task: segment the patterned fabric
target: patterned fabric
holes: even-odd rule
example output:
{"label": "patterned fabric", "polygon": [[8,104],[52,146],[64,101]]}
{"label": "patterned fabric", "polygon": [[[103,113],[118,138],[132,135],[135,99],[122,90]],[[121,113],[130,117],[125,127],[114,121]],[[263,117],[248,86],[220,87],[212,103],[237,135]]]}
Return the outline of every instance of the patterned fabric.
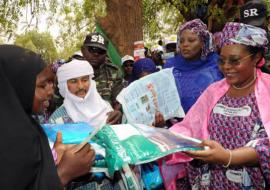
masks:
{"label": "patterned fabric", "polygon": [[38,123],[41,124],[49,122],[48,121],[49,116],[49,112],[46,111],[48,110],[44,110],[43,112],[37,115],[35,115],[33,116]]}
{"label": "patterned fabric", "polygon": [[[202,53],[201,54],[201,58],[204,59],[209,53],[214,51],[215,50],[213,38],[212,34],[207,30],[207,25],[206,25],[199,19],[194,19],[181,25],[179,30],[178,37],[178,41],[177,45],[179,45],[180,38],[183,31],[186,30],[190,30],[199,36],[199,37],[203,43]],[[178,46],[178,50],[179,52],[179,48]],[[181,52],[180,53],[181,55]]]}
{"label": "patterned fabric", "polygon": [[[229,168],[225,168],[220,165],[214,164],[203,164],[195,159],[188,167],[189,179],[193,187],[195,184],[201,189],[220,189],[244,189],[252,186],[255,189],[264,189],[264,183],[270,180],[270,165],[269,161],[270,147],[266,132],[262,124],[256,100],[255,93],[252,93],[247,96],[239,98],[232,98],[226,95],[223,96],[218,102],[211,114],[208,129],[209,129],[210,139],[219,142],[225,149],[234,149],[245,146],[249,142],[252,140],[259,139],[259,141],[254,148],[257,152],[260,160],[260,167],[252,167],[230,166]],[[230,181],[232,180],[236,180],[236,176],[232,175],[230,171],[234,173],[242,174],[243,178],[240,183]],[[250,113],[245,111],[250,110]],[[219,109],[221,107],[225,109]],[[229,181],[229,176],[231,177]]]}
{"label": "patterned fabric", "polygon": [[175,79],[178,93],[184,110],[186,114],[188,111],[198,98],[208,86],[214,82],[219,80],[223,78],[223,76],[218,67],[217,62],[218,58],[219,58],[218,54],[214,53],[210,53],[205,59],[201,60],[201,59],[193,61],[189,61],[185,60],[182,56],[176,55],[173,59],[174,65],[173,74]]}
{"label": "patterned fabric", "polygon": [[[176,124],[169,129],[175,132],[183,134],[194,138],[205,139],[209,139],[209,134],[208,127],[210,115],[217,102],[224,96],[228,90],[229,86],[225,79],[224,79],[209,86],[199,98],[186,115],[183,121]],[[269,86],[270,82],[270,75],[263,73],[257,68],[257,80],[255,84],[255,95],[264,129],[265,129],[268,137],[270,136],[270,105],[266,103],[270,101],[270,90]],[[165,162],[170,165],[175,164],[188,162],[188,157],[183,154],[173,154]],[[162,175],[167,175],[171,173],[171,171],[165,171]],[[178,173],[182,173],[181,169]]]}
{"label": "patterned fabric", "polygon": [[58,124],[71,123],[73,122],[71,118],[69,117],[67,112],[64,106],[63,105],[61,106],[57,109],[55,111],[50,117],[48,121],[48,123]]}
{"label": "patterned fabric", "polygon": [[188,180],[188,177],[182,177],[184,178],[177,179],[176,184],[176,189],[179,190],[190,190],[191,188],[190,184]]}
{"label": "patterned fabric", "polygon": [[261,68],[262,72],[264,72],[270,74],[270,33],[268,29],[267,33],[268,45],[267,51],[264,52],[265,62],[265,63]]}
{"label": "patterned fabric", "polygon": [[225,45],[236,44],[241,44],[249,46],[258,47],[266,47],[268,43],[266,31],[260,28],[254,26],[248,25],[241,23],[231,22],[227,22],[222,31],[222,33],[218,43],[220,48],[221,47]]}
{"label": "patterned fabric", "polygon": [[107,61],[105,64],[101,64],[99,69],[94,71],[94,75],[95,75],[93,79],[94,80],[96,81],[97,89],[102,98],[107,101],[113,106],[113,105],[116,101],[116,97],[122,89],[123,87],[122,81],[123,81],[121,70],[117,67],[111,64]]}

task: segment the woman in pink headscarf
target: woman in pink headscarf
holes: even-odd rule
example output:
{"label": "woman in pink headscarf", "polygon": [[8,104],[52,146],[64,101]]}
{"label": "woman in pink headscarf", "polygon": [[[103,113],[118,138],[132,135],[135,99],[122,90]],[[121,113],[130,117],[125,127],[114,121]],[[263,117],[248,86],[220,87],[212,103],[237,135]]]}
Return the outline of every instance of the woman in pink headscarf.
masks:
{"label": "woman in pink headscarf", "polygon": [[[201,151],[189,151],[185,154],[195,159],[189,163],[187,168],[189,181],[191,185],[192,189],[262,189],[269,188],[270,174],[270,161],[269,163],[270,149],[269,139],[270,133],[270,108],[269,104],[270,100],[270,75],[262,73],[258,68],[263,62],[263,55],[264,48],[267,44],[266,32],[259,28],[239,23],[227,23],[222,33],[219,66],[225,77],[226,78],[209,86],[190,110],[182,122],[175,124],[171,129],[172,131],[188,135],[196,138],[203,139],[201,145],[209,147]],[[172,164],[181,162],[183,157],[175,155],[168,163]]]}

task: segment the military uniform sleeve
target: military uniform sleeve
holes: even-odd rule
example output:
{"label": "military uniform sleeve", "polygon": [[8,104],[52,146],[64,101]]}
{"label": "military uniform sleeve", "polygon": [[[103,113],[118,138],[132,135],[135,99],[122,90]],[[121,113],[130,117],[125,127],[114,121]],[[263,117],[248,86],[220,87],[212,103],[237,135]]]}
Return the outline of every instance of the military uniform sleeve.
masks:
{"label": "military uniform sleeve", "polygon": [[120,69],[117,69],[116,74],[116,75],[112,88],[112,104],[114,105],[116,102],[116,98],[117,96],[124,87],[122,74]]}

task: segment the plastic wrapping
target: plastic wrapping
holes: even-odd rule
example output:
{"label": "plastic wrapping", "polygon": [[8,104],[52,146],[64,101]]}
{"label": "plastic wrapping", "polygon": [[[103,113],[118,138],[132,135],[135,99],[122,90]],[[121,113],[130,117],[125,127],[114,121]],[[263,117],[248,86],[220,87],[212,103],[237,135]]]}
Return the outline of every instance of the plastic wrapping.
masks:
{"label": "plastic wrapping", "polygon": [[167,129],[155,128],[140,124],[133,125],[127,124],[120,125],[107,125],[102,128],[98,133],[96,137],[98,142],[104,146],[106,150],[106,160],[109,171],[110,174],[117,170],[121,169],[124,164],[129,164],[136,165],[144,163],[147,163],[162,157],[179,151],[196,150],[203,149],[197,145],[201,142],[195,139],[174,134]]}
{"label": "plastic wrapping", "polygon": [[78,122],[80,123],[75,123],[55,124],[43,124],[42,127],[44,130],[47,136],[51,142],[55,142],[56,136],[58,131],[60,131],[62,134],[62,143],[65,144],[79,144],[95,129],[88,124],[83,122]]}
{"label": "plastic wrapping", "polygon": [[158,165],[155,163],[148,163],[143,165],[142,166],[142,177],[146,190],[150,190],[159,189],[163,186],[163,182],[159,169]]}

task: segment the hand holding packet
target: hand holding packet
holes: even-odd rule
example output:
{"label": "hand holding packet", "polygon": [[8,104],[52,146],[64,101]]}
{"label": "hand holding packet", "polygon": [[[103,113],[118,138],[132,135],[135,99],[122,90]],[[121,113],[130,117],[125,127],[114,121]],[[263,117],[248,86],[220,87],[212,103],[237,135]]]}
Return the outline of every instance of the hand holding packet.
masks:
{"label": "hand holding packet", "polygon": [[150,127],[146,125],[140,124],[122,124],[120,125],[107,125],[102,128],[96,136],[97,143],[101,143],[105,147],[106,151],[106,161],[109,169],[109,173],[113,173],[116,169],[117,170],[121,169],[124,163],[135,165],[146,163],[153,161],[170,154],[177,152],[192,150],[201,150],[204,148],[200,147],[200,140],[195,139],[181,135],[176,135],[170,131],[166,129]]}

